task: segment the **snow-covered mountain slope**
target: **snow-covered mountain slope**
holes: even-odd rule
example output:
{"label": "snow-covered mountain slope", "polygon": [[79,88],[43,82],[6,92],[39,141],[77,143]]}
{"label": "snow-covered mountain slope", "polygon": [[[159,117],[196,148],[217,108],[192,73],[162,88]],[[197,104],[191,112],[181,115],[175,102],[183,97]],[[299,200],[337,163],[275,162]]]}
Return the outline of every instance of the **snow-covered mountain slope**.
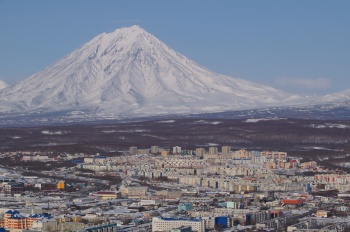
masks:
{"label": "snow-covered mountain slope", "polygon": [[326,103],[336,103],[349,102],[350,100],[350,89],[348,89],[343,91],[331,94],[326,95],[321,98],[321,102]]}
{"label": "snow-covered mountain slope", "polygon": [[0,81],[0,90],[4,89],[5,88],[9,86],[4,82],[1,80]]}
{"label": "snow-covered mountain slope", "polygon": [[0,91],[0,112],[52,112],[66,110],[81,110],[108,114],[115,118],[187,113],[218,112],[222,111],[248,109],[289,104],[298,101],[299,97],[288,94],[270,87],[228,76],[218,74],[210,71],[171,49],[161,41],[137,26],[119,29],[111,33],[103,33],[57,62],[49,66],[43,70],[16,84]]}

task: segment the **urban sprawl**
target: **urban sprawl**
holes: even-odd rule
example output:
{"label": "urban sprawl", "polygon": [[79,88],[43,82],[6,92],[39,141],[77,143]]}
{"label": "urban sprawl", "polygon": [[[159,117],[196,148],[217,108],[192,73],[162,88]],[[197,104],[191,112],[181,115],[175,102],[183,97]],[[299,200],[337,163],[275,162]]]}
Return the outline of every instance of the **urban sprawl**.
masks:
{"label": "urban sprawl", "polygon": [[[266,151],[232,150],[229,146],[198,148],[194,150],[185,150],[178,146],[168,149],[153,146],[147,149],[132,147],[122,155],[110,157],[103,154],[90,155],[81,153],[74,154],[47,152],[32,152],[26,151],[1,153],[0,185],[1,189],[0,224],[0,231],[99,231],[103,232],[118,231],[165,231],[180,232],[195,231],[199,232],[212,231],[350,231],[349,209],[350,189],[350,174],[337,170],[329,170],[312,161],[304,162],[302,158],[288,156],[286,152],[276,151]],[[57,163],[70,165],[54,165]]]}

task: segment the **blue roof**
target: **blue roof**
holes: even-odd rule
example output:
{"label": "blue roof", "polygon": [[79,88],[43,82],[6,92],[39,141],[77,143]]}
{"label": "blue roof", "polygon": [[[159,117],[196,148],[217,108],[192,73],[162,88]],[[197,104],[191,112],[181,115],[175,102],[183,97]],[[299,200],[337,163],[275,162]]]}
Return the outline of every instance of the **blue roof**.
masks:
{"label": "blue roof", "polygon": [[43,213],[41,214],[30,214],[29,217],[34,218],[45,218],[49,219],[52,218],[51,214],[47,213]]}
{"label": "blue roof", "polygon": [[5,213],[6,214],[10,214],[14,215],[15,214],[19,214],[19,211],[15,210],[10,210]]}
{"label": "blue roof", "polygon": [[18,219],[25,218],[25,217],[19,214],[14,214],[9,217],[11,219]]}
{"label": "blue roof", "polygon": [[[11,214],[10,219],[15,219],[26,218],[26,217],[22,215],[16,210],[10,210],[5,213],[7,214]],[[49,219],[52,218],[51,214],[47,213],[43,213],[41,214],[31,214],[27,217],[34,218],[45,218]]]}

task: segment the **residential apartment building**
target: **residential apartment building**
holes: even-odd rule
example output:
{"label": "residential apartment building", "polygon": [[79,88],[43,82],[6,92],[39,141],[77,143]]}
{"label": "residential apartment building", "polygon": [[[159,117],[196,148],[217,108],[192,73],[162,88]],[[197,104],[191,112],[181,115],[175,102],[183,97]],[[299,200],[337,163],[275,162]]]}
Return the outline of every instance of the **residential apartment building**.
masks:
{"label": "residential apartment building", "polygon": [[163,231],[168,231],[172,229],[178,228],[182,226],[190,226],[192,231],[203,232],[205,231],[205,225],[204,220],[201,219],[203,218],[195,219],[174,218],[154,217],[152,219],[152,232]]}

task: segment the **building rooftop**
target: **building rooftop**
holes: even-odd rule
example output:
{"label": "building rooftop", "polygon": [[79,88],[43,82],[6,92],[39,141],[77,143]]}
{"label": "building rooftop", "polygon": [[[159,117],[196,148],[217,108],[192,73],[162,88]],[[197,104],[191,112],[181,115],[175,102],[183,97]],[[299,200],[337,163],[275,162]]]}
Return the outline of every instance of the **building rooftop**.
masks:
{"label": "building rooftop", "polygon": [[158,218],[157,216],[158,219],[166,221],[186,221],[201,222],[202,220],[202,218],[168,218],[159,216]]}

